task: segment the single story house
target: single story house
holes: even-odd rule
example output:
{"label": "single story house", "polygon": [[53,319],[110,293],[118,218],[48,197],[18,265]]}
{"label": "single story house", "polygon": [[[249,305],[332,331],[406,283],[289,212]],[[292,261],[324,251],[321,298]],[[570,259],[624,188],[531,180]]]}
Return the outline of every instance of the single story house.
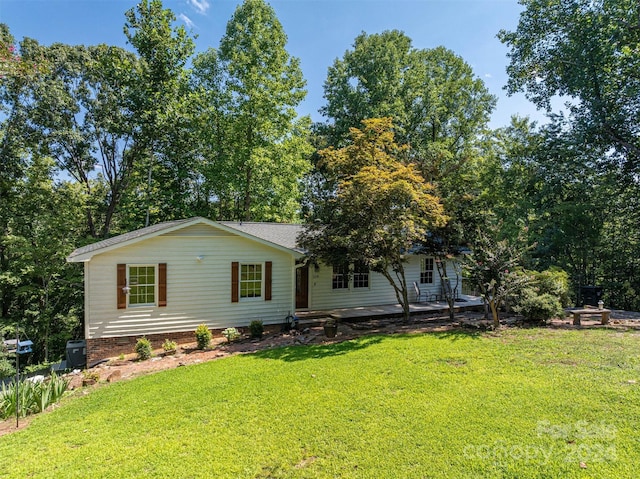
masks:
{"label": "single story house", "polygon": [[[351,269],[307,264],[304,252],[295,243],[303,226],[294,224],[217,222],[197,217],[154,225],[79,248],[69,254],[68,262],[84,262],[85,311],[85,334],[88,364],[122,353],[132,353],[136,340],[144,335],[158,345],[166,338],[177,340],[193,340],[196,327],[202,322],[215,331],[228,327],[246,327],[252,320],[261,319],[266,326],[280,324],[297,311],[314,311],[398,303],[393,290],[383,276],[351,265]],[[426,297],[442,292],[433,258],[415,255],[410,258],[406,270],[408,284],[417,283]],[[412,301],[417,300],[412,287],[409,292]],[[449,271],[448,276],[453,277],[455,272]]]}

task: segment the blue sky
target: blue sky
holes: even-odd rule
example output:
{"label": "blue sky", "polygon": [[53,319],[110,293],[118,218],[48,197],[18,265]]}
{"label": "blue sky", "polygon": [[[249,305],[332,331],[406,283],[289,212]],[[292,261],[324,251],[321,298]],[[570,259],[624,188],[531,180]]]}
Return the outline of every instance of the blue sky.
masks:
{"label": "blue sky", "polygon": [[[270,2],[289,37],[288,51],[299,58],[307,83],[308,97],[299,108],[300,114],[309,114],[315,122],[322,119],[317,110],[324,104],[323,87],[328,67],[352,45],[355,37],[363,31],[370,34],[392,29],[402,30],[410,37],[417,48],[431,48],[442,45],[452,50],[472,66],[476,75],[482,79],[493,94],[500,98],[491,122],[492,127],[506,126],[512,114],[525,115],[544,123],[544,116],[521,95],[508,98],[502,87],[506,84],[507,50],[495,37],[499,29],[515,30],[522,6],[513,0],[274,0]],[[123,32],[124,12],[136,4],[136,0],[0,0],[0,22],[8,24],[13,35],[19,40],[26,36],[48,45],[54,42],[89,45],[103,43],[127,47]],[[218,46],[228,21],[241,0],[164,0],[164,6],[171,9],[197,38],[197,52]]]}

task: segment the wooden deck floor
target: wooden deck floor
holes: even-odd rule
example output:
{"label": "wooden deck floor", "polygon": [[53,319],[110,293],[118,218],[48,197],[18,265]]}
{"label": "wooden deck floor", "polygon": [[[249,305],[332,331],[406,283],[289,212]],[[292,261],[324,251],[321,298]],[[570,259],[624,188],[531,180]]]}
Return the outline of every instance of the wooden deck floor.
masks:
{"label": "wooden deck floor", "polygon": [[[328,310],[296,311],[296,315],[300,320],[304,322],[331,318],[343,320],[354,320],[367,318],[402,317],[402,309],[399,304],[384,305],[334,309]],[[444,301],[437,301],[435,302],[428,302],[414,303],[410,304],[410,314],[413,315],[427,313],[446,313],[449,309],[448,304]],[[472,296],[461,296],[461,301],[457,301],[454,308],[456,312],[471,309],[476,310],[482,307],[483,303],[481,298]]]}

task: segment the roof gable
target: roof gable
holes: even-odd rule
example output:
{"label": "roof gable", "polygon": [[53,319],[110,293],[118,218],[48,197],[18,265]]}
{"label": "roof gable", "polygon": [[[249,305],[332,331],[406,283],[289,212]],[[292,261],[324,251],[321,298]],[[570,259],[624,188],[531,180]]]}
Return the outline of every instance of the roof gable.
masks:
{"label": "roof gable", "polygon": [[217,222],[200,217],[192,218],[161,223],[140,229],[104,240],[76,249],[67,258],[68,262],[83,262],[88,261],[94,256],[158,236],[163,235],[199,224],[204,224],[287,252],[296,256],[301,256],[303,251],[296,247],[296,241],[298,234],[302,229],[302,225],[272,223],[249,223]]}

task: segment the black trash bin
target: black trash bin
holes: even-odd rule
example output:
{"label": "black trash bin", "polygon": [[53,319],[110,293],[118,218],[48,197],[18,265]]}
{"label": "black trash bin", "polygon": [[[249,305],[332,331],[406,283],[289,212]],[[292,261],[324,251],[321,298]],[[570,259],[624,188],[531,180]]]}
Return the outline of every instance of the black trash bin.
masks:
{"label": "black trash bin", "polygon": [[580,286],[580,292],[581,300],[578,305],[579,306],[585,305],[598,306],[598,302],[602,299],[603,292],[603,288],[599,286],[588,285],[586,286]]}
{"label": "black trash bin", "polygon": [[69,340],[66,345],[66,367],[69,369],[80,369],[86,366],[86,340]]}

